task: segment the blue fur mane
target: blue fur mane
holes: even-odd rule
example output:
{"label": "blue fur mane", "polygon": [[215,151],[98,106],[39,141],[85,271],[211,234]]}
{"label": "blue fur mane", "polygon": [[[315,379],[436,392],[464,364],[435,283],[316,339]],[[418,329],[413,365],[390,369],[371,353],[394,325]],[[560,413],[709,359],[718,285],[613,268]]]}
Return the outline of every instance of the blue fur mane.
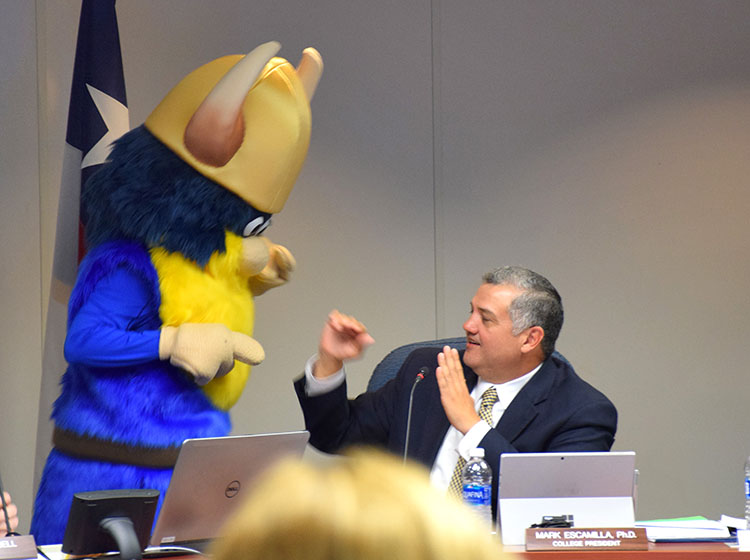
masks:
{"label": "blue fur mane", "polygon": [[204,266],[215,251],[225,251],[225,230],[241,235],[246,224],[258,216],[270,216],[257,210],[233,193],[200,174],[173,153],[142,126],[122,136],[115,144],[107,161],[86,183],[81,193],[87,245],[89,250],[107,241],[116,240],[128,240],[144,243],[147,247],[160,246],[171,252],[178,252]]}

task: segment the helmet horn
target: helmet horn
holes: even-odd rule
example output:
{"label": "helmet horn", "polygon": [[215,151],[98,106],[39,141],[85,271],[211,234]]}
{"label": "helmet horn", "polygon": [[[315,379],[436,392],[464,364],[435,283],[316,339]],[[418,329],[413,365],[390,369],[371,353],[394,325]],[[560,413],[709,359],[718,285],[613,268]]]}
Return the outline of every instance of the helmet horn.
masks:
{"label": "helmet horn", "polygon": [[311,46],[303,50],[303,55],[297,68],[297,74],[304,88],[308,101],[312,100],[322,74],[323,68],[323,63],[322,58],[318,51]]}
{"label": "helmet horn", "polygon": [[244,122],[242,116],[242,107],[248,93],[256,82],[268,61],[277,54],[281,46],[278,42],[272,41],[256,47],[227,72],[203,101],[191,118],[186,128],[184,137],[185,146],[195,158],[206,164],[218,167],[225,165],[234,155],[239,148],[244,138]]}

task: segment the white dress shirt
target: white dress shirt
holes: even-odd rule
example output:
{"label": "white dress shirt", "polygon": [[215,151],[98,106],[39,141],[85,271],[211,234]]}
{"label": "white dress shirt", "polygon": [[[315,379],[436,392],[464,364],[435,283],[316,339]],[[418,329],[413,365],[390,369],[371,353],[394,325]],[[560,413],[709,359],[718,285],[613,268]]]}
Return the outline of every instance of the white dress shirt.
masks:
{"label": "white dress shirt", "polygon": [[305,367],[305,372],[306,380],[305,387],[307,396],[315,396],[327,393],[333,390],[344,382],[345,378],[345,369],[343,368],[331,376],[321,379],[315,378],[313,374],[313,367],[318,358],[317,352],[307,360]]}

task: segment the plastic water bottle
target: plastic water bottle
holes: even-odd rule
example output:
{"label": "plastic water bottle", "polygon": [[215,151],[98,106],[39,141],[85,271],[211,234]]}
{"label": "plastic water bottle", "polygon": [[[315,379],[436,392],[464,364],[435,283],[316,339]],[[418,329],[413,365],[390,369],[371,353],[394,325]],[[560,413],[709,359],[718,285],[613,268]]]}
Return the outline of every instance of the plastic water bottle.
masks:
{"label": "plastic water bottle", "polygon": [[470,453],[470,459],[463,468],[462,475],[463,501],[473,509],[481,520],[491,529],[492,523],[491,499],[492,493],[492,470],[484,458],[484,448],[473,448]]}
{"label": "plastic water bottle", "polygon": [[750,455],[746,460],[744,470],[745,497],[745,517],[748,529],[750,529]]}

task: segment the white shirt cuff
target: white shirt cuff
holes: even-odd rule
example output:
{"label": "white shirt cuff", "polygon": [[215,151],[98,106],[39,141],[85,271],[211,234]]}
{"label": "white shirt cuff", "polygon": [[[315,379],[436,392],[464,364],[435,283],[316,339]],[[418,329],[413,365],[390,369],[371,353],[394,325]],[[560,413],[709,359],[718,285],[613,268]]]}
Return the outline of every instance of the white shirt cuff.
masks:
{"label": "white shirt cuff", "polygon": [[479,446],[480,443],[487,433],[492,429],[490,425],[483,420],[480,420],[463,436],[459,442],[457,450],[462,457],[468,461],[471,450]]}
{"label": "white shirt cuff", "polygon": [[306,381],[305,386],[306,394],[311,397],[321,395],[332,391],[342,384],[345,380],[345,372],[343,368],[331,376],[321,379],[315,378],[313,374],[313,367],[318,358],[316,353],[308,359],[305,365],[305,375]]}

